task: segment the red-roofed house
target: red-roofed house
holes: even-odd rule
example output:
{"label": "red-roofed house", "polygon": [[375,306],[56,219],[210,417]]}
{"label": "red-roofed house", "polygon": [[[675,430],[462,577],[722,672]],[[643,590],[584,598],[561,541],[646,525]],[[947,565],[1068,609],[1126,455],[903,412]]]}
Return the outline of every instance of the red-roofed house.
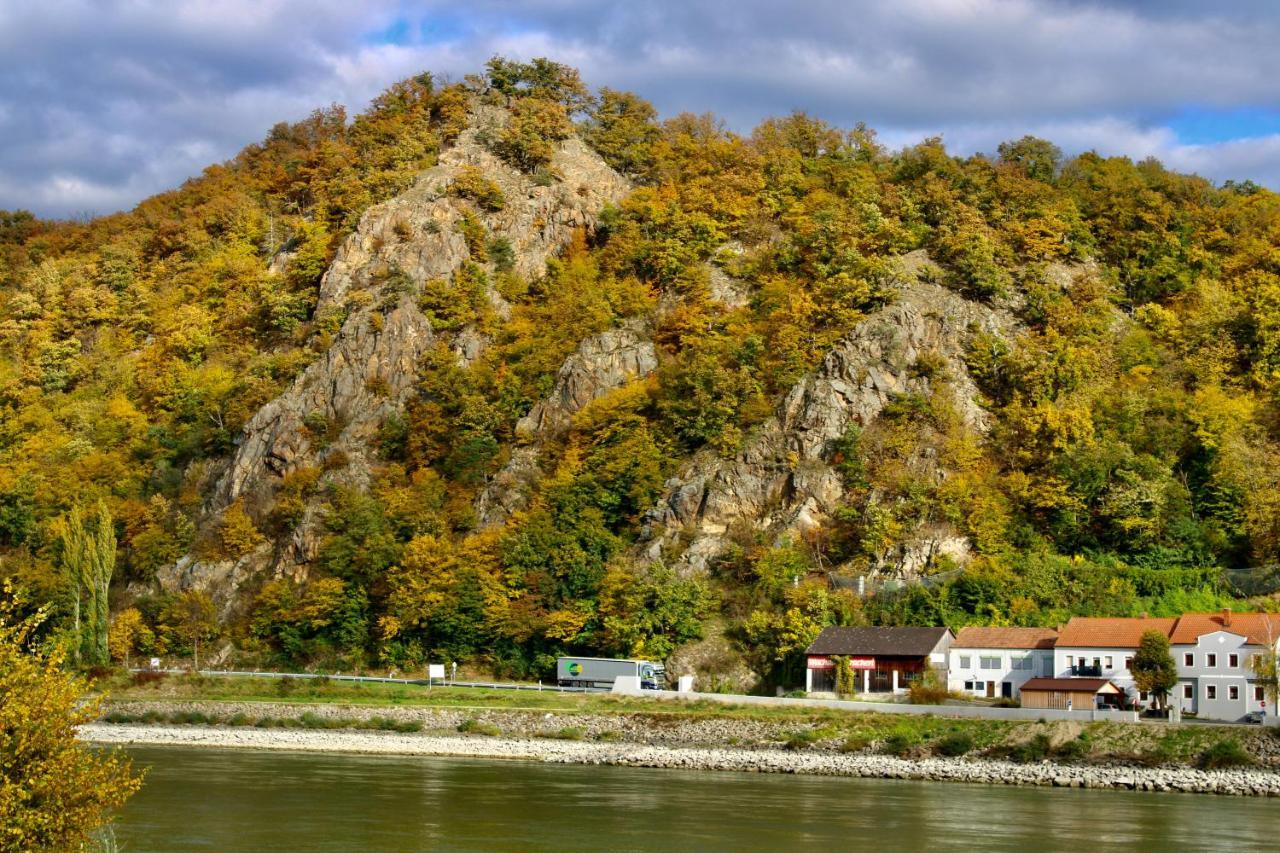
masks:
{"label": "red-roofed house", "polygon": [[1004,627],[966,627],[958,632],[949,652],[948,683],[950,689],[988,698],[1017,698],[1024,683],[1033,677],[1053,676],[1054,650],[1057,631],[1046,628]]}
{"label": "red-roofed house", "polygon": [[1126,691],[1131,703],[1147,705],[1148,697],[1137,692],[1129,667],[1143,634],[1154,630],[1168,637],[1180,680],[1170,699],[1183,711],[1206,719],[1239,720],[1249,713],[1264,710],[1274,717],[1275,709],[1266,708],[1265,693],[1252,668],[1252,662],[1268,648],[1280,649],[1280,614],[1238,614],[1227,611],[1211,614],[1189,614],[1167,618],[1073,618],[1060,630],[1054,654],[1054,671],[1058,677],[1107,678]]}
{"label": "red-roofed house", "polygon": [[1280,649],[1280,615],[1255,613],[1240,614],[1223,611],[1215,614],[1184,614],[1170,632],[1171,648],[1178,669],[1179,681],[1172,697],[1184,713],[1193,713],[1205,719],[1238,720],[1251,713],[1260,711],[1275,717],[1276,708],[1267,708],[1265,690],[1252,666],[1267,649]]}

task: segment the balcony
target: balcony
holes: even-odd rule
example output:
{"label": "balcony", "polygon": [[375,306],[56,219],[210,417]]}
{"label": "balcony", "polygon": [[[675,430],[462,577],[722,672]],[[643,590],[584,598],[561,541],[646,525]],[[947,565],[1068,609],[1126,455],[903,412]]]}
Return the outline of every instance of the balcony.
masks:
{"label": "balcony", "polygon": [[1073,665],[1071,668],[1071,675],[1074,677],[1102,677],[1102,667],[1094,665]]}

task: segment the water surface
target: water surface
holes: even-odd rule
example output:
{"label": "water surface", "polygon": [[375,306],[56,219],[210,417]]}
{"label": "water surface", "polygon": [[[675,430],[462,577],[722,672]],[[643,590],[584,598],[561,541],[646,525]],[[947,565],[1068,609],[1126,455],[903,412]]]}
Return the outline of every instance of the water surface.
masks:
{"label": "water surface", "polygon": [[770,775],[692,772],[463,759],[331,755],[167,747],[130,748],[137,764],[151,768],[143,790],[128,804],[114,832],[123,851],[205,850],[298,853],[313,851],[595,851],[879,850],[918,851],[1197,850],[1280,851],[1280,801],[1263,799]]}

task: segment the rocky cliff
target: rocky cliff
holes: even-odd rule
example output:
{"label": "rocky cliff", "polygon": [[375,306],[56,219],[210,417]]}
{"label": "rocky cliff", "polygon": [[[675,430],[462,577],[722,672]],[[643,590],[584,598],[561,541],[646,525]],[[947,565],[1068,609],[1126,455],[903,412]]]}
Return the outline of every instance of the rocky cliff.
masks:
{"label": "rocky cliff", "polygon": [[[704,452],[695,457],[667,485],[665,495],[647,517],[644,557],[663,560],[685,572],[702,570],[724,550],[735,527],[779,537],[821,526],[845,495],[844,484],[829,462],[832,446],[851,426],[870,426],[893,397],[909,393],[929,394],[934,379],[912,368],[925,353],[940,357],[961,417],[968,428],[985,432],[988,417],[978,403],[978,393],[963,358],[966,340],[977,331],[1007,336],[1014,323],[1010,314],[966,299],[941,286],[921,280],[917,272],[927,261],[920,252],[904,258],[895,300],[857,325],[827,353],[819,367],[792,387],[769,418],[731,459]],[[946,530],[921,531],[922,541],[904,550],[897,569],[919,570],[922,555],[940,551],[963,556],[965,541]]]}
{"label": "rocky cliff", "polygon": [[[462,226],[477,220],[490,240],[506,240],[515,272],[531,279],[542,275],[548,258],[568,243],[577,229],[591,230],[603,206],[621,200],[629,184],[575,136],[559,142],[546,172],[554,179],[536,179],[499,159],[484,145],[509,119],[504,109],[477,106],[469,126],[406,193],[367,210],[354,233],[344,243],[321,281],[316,316],[344,317],[327,350],[280,395],[260,409],[247,423],[213,490],[206,523],[234,501],[240,501],[252,517],[262,518],[272,505],[276,489],[287,474],[309,466],[324,469],[323,481],[366,485],[371,465],[369,442],[385,419],[402,407],[415,388],[420,357],[441,338],[419,306],[418,297],[427,281],[448,280],[471,256]],[[279,566],[295,565],[315,555],[318,514],[312,505],[286,544],[273,548],[268,544],[238,563],[202,564],[186,558],[160,578],[170,586],[221,586],[235,583],[246,571],[274,561]],[[595,393],[575,378],[579,371],[566,367],[550,400],[532,418],[554,420]],[[502,205],[481,205],[452,189],[463,169],[474,170],[501,191]],[[463,362],[477,358],[487,342],[477,329],[468,326],[445,339]],[[632,331],[616,330],[583,345],[581,359],[594,360],[592,353],[625,350]],[[619,356],[618,377],[653,369],[652,345],[646,352]],[[490,286],[487,297],[500,315],[507,309],[501,296]]]}

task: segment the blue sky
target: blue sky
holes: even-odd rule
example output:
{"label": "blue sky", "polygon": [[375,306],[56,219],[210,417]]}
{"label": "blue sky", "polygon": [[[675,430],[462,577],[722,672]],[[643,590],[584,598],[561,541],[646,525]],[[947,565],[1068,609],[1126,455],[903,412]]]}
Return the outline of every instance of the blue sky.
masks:
{"label": "blue sky", "polygon": [[954,152],[993,151],[999,142],[1029,133],[1052,139],[1065,150],[1160,158],[1171,166],[1219,181],[1251,179],[1280,190],[1280,4],[1267,0],[1207,3],[1196,0],[894,0],[646,0],[527,0],[523,2],[406,0],[0,0],[0,208],[26,208],[51,216],[111,212],[178,183],[260,139],[276,121],[299,119],[318,106],[341,102],[356,112],[390,82],[426,70],[455,78],[478,70],[494,53],[520,58],[547,56],[579,67],[589,84],[636,90],[669,116],[684,110],[713,112],[744,133],[763,117],[803,109],[844,127],[865,120],[894,148],[940,133]]}

